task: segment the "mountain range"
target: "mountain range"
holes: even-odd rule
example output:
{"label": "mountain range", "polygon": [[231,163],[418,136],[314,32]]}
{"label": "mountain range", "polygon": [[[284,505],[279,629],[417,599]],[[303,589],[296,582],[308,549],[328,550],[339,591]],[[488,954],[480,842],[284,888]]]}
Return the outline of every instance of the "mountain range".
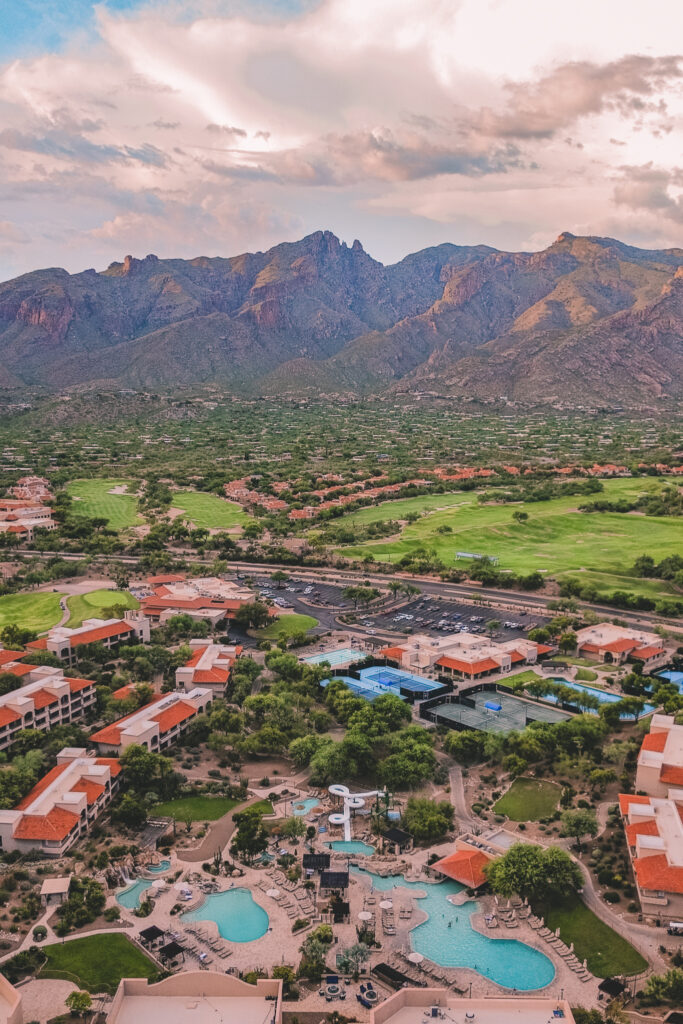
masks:
{"label": "mountain range", "polygon": [[112,387],[164,391],[217,382],[228,391],[265,394],[346,393],[410,393],[480,401],[571,406],[646,407],[683,397],[683,249],[644,250],[609,238],[577,236],[564,232],[543,252],[509,253],[487,247],[446,244],[421,250],[388,267],[374,260],[356,240],[350,248],[329,231],[319,231],[295,242],[230,258],[163,259],[126,257],[102,272],[47,269],[32,272],[0,285],[0,388],[56,392],[74,388]]}

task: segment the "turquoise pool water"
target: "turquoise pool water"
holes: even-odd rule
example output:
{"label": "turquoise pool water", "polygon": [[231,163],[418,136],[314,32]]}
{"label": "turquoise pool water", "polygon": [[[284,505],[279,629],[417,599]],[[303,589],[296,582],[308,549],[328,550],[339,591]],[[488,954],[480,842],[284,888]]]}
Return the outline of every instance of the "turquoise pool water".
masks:
{"label": "turquoise pool water", "polygon": [[183,921],[212,921],[216,923],[222,937],[234,942],[243,943],[254,941],[265,934],[269,925],[269,917],[265,910],[254,901],[251,891],[245,888],[236,888],[217,894],[209,895],[200,907],[183,915]]}
{"label": "turquoise pool water", "polygon": [[683,693],[683,671],[668,670],[658,673],[658,677],[672,683],[678,687],[680,692]]}
{"label": "turquoise pool water", "polygon": [[156,865],[147,865],[146,870],[150,873],[155,874],[162,873],[168,870],[171,865],[171,861],[168,859],[163,859]]}
{"label": "turquoise pool water", "polygon": [[152,885],[152,881],[147,879],[139,879],[120,891],[116,896],[117,902],[126,909],[133,910],[137,909],[142,901],[142,894]]}
{"label": "turquoise pool water", "polygon": [[375,890],[386,891],[397,888],[421,891],[426,894],[419,902],[419,908],[429,915],[428,919],[410,931],[411,947],[440,966],[471,968],[500,986],[525,991],[536,990],[548,985],[555,976],[554,966],[546,955],[516,939],[494,939],[473,929],[469,917],[480,909],[476,901],[460,906],[453,906],[446,897],[462,891],[464,886],[452,881],[431,884],[407,882],[401,874],[384,878],[360,868],[351,868],[357,874],[370,876]]}
{"label": "turquoise pool water", "polygon": [[[552,680],[558,684],[565,686],[577,691],[582,691],[596,697],[600,703],[618,703],[622,698],[622,696],[593,687],[565,679],[561,677],[557,677]],[[642,712],[639,717],[643,717],[655,710],[655,706],[650,704],[645,704]],[[553,703],[557,703],[556,698],[548,693],[543,699]],[[628,715],[619,716],[624,720],[632,720],[634,716]],[[588,713],[598,713],[592,710]]]}
{"label": "turquoise pool water", "polygon": [[312,809],[320,804],[320,801],[316,798],[306,798],[302,800],[292,802],[292,812],[294,816],[306,816]]}
{"label": "turquoise pool water", "polygon": [[364,652],[351,648],[344,648],[321,654],[314,655],[303,659],[305,663],[312,664],[319,664],[326,662],[332,667],[352,662],[365,657]]}
{"label": "turquoise pool water", "polygon": [[326,844],[330,848],[337,852],[360,855],[369,856],[374,853],[375,847],[371,845],[358,840],[354,841],[337,840]]}

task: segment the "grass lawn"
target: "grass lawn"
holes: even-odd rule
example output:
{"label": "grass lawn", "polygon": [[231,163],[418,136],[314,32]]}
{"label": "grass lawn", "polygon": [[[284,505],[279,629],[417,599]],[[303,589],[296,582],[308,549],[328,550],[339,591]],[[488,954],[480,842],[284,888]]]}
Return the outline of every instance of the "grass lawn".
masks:
{"label": "grass lawn", "polygon": [[[399,539],[392,541],[376,541],[340,549],[340,553],[355,558],[371,553],[377,560],[393,562],[424,547],[435,550],[437,556],[447,565],[453,565],[458,549],[498,556],[501,568],[519,572],[542,570],[554,574],[571,574],[607,593],[615,589],[625,589],[640,593],[643,589],[661,595],[669,593],[662,581],[640,580],[626,575],[639,554],[651,554],[657,561],[680,550],[681,524],[677,518],[632,515],[579,513],[576,508],[586,499],[582,496],[565,497],[545,502],[478,506],[472,494],[460,494],[458,507],[429,513],[403,529]],[[659,491],[664,484],[654,479],[618,479],[605,481],[601,497],[612,499]],[[406,502],[396,501],[362,511],[374,513],[374,519],[398,518]],[[513,513],[521,508],[529,514],[529,520],[521,525],[513,520]],[[347,520],[362,522],[361,513],[354,513]],[[438,533],[440,527],[450,527],[451,533]]]}
{"label": "grass lawn", "polygon": [[219,819],[238,805],[240,801],[225,797],[199,796],[185,797],[153,805],[153,811],[155,815],[175,818],[180,821],[213,821]]}
{"label": "grass lawn", "polygon": [[137,512],[138,500],[134,494],[110,494],[110,490],[119,486],[133,486],[131,481],[95,478],[84,480],[76,480],[69,483],[66,489],[73,499],[73,511],[90,517],[101,517],[107,519],[109,528],[116,530],[123,530],[142,522]]}
{"label": "grass lawn", "polygon": [[278,641],[281,632],[285,633],[287,637],[300,632],[309,630],[318,625],[318,620],[311,616],[303,614],[288,614],[282,615],[275,619],[267,626],[257,632],[258,638]]}
{"label": "grass lawn", "polygon": [[273,806],[270,800],[265,799],[260,801],[250,806],[257,808],[263,815],[272,815],[274,812]]}
{"label": "grass lawn", "polygon": [[71,614],[67,624],[71,628],[75,628],[81,625],[85,619],[96,617],[102,617],[102,610],[116,604],[124,605],[128,609],[139,608],[139,602],[133,595],[126,591],[113,591],[105,589],[99,589],[86,594],[70,596],[67,600],[67,605]]}
{"label": "grass lawn", "polygon": [[513,821],[536,821],[550,816],[556,810],[561,792],[561,787],[554,783],[543,780],[527,778],[517,778],[509,789],[497,802],[494,806],[494,812],[498,814],[504,814]]}
{"label": "grass lawn", "polygon": [[243,526],[251,521],[251,517],[247,515],[239,504],[228,501],[214,494],[190,491],[183,491],[173,494],[172,501],[172,507],[184,509],[187,518],[196,528],[213,529],[227,529],[237,526]]}
{"label": "grass lawn", "polygon": [[40,970],[39,978],[62,978],[75,981],[79,988],[94,993],[106,992],[113,995],[122,978],[154,978],[158,972],[157,966],[122,934],[111,933],[83,937],[45,947],[43,951],[47,957],[47,964]]}
{"label": "grass lawn", "polygon": [[537,911],[544,916],[546,926],[553,931],[559,927],[562,940],[568,945],[574,942],[574,951],[579,960],[587,960],[588,969],[597,977],[604,978],[615,975],[639,973],[647,967],[647,962],[630,944],[595,915],[581,900],[578,895],[562,904],[542,907]]}
{"label": "grass lawn", "polygon": [[59,603],[61,594],[49,592],[11,594],[0,597],[0,629],[10,624],[15,624],[21,627],[41,632],[48,630],[59,622],[62,614]]}
{"label": "grass lawn", "polygon": [[596,672],[591,669],[583,668],[578,668],[575,677],[576,681],[587,682],[593,682],[597,680],[598,676]]}
{"label": "grass lawn", "polygon": [[519,683],[528,683],[544,677],[530,669],[495,681],[500,685],[506,687],[510,687],[514,684]]}
{"label": "grass lawn", "polygon": [[343,518],[346,525],[347,522],[362,524],[387,520],[401,520],[411,513],[420,513],[466,504],[470,504],[476,499],[472,492],[457,491],[438,494],[430,494],[384,502],[378,505],[365,507]]}

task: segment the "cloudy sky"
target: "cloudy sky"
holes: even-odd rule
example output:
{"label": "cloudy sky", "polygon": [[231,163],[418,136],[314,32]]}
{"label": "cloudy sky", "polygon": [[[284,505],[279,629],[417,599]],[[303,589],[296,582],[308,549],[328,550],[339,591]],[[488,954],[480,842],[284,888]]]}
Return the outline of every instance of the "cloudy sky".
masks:
{"label": "cloudy sky", "polygon": [[613,235],[639,245],[683,245],[683,6],[680,0],[414,0],[2,0],[0,4],[0,280],[42,266],[100,269],[126,254],[171,256],[232,255],[328,227],[350,243],[357,236],[371,254],[387,263],[428,244],[482,242],[510,249],[542,249],[562,231]]}

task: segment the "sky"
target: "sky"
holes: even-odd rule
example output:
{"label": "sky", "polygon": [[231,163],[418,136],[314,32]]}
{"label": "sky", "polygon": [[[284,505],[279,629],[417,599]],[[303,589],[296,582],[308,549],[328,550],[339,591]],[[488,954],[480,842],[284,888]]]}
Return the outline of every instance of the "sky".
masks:
{"label": "sky", "polygon": [[679,0],[439,0],[55,0],[0,0],[0,281],[45,266],[98,270],[128,254],[166,257],[229,256],[329,228],[350,244],[357,237],[372,256],[389,263],[427,245],[484,243],[510,250],[541,250],[564,231],[612,236],[643,247],[683,246],[683,6]]}

